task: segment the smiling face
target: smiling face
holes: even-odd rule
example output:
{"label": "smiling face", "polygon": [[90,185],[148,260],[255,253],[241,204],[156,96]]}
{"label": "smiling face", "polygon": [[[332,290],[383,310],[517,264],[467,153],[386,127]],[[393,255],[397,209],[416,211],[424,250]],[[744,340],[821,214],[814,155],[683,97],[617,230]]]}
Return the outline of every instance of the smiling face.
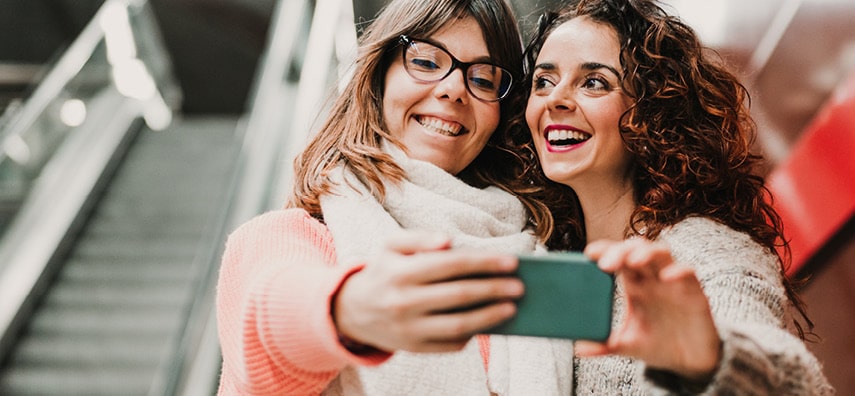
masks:
{"label": "smiling face", "polygon": [[[500,106],[498,102],[484,102],[473,97],[466,87],[462,71],[458,68],[439,82],[421,82],[411,77],[404,68],[402,57],[398,54],[386,72],[383,102],[383,114],[386,127],[390,133],[402,142],[411,158],[430,162],[452,174],[457,174],[472,162],[485,146],[489,138],[498,125],[500,117]],[[440,45],[462,62],[489,61],[490,57],[480,26],[472,17],[456,20],[430,37],[419,37]]]}
{"label": "smiling face", "polygon": [[626,149],[619,133],[619,118],[630,104],[630,100],[620,89],[620,44],[615,30],[608,25],[597,23],[586,17],[579,17],[562,24],[551,33],[544,43],[535,63],[530,97],[526,109],[526,117],[544,173],[549,179],[572,187],[582,194],[593,186],[597,191],[610,190],[625,190],[630,183],[629,176],[630,154]]}

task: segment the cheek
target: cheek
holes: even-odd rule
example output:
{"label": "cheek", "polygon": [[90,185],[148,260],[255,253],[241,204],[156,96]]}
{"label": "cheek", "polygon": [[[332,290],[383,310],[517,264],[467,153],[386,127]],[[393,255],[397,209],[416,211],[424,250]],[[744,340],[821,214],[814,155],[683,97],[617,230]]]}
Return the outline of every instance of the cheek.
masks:
{"label": "cheek", "polygon": [[395,137],[400,138],[402,126],[397,117],[394,111],[394,107],[391,102],[391,98],[387,96],[384,96],[382,106],[382,124],[386,132]]}
{"label": "cheek", "polygon": [[395,74],[390,72],[387,76],[383,95],[382,106],[383,123],[389,133],[396,135],[400,133],[400,130],[403,126],[402,121],[403,115],[409,105],[407,101],[408,97],[405,84],[395,78]]}
{"label": "cheek", "polygon": [[[608,101],[592,102],[586,108],[594,111],[600,128],[611,132],[618,133],[621,116],[628,107],[623,100],[612,100]],[[592,122],[594,117],[593,115],[592,115]]]}
{"label": "cheek", "polygon": [[541,112],[539,103],[534,99],[530,99],[527,104],[525,111],[525,119],[528,127],[532,136],[536,140],[536,137],[541,133],[539,132],[540,116]]}
{"label": "cheek", "polygon": [[487,133],[488,137],[498,128],[501,118],[501,110],[498,104],[496,104],[490,109],[486,109],[480,112],[485,115],[485,129],[489,131],[489,133]]}
{"label": "cheek", "polygon": [[501,109],[499,103],[489,103],[477,102],[470,110],[474,117],[476,129],[480,140],[481,140],[485,143],[496,129],[498,128],[501,118]]}
{"label": "cheek", "polygon": [[382,114],[384,123],[388,129],[388,125],[392,119],[392,113],[394,98],[386,93],[384,93],[382,104]]}

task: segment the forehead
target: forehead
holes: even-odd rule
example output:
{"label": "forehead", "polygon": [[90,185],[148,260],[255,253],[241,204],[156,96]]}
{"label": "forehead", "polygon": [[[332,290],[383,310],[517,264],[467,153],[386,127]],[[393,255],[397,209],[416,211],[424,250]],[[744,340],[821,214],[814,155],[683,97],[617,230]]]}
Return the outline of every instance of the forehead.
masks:
{"label": "forehead", "polygon": [[618,36],[614,28],[606,24],[596,22],[586,17],[579,17],[559,25],[546,39],[538,56],[538,62],[546,61],[559,64],[564,61],[569,62],[581,61],[588,62],[595,61],[615,66],[619,65],[620,47]]}
{"label": "forehead", "polygon": [[445,25],[428,38],[433,41],[443,45],[451,53],[462,61],[486,57],[490,55],[484,37],[482,29],[475,19],[471,17],[463,17],[451,21]]}

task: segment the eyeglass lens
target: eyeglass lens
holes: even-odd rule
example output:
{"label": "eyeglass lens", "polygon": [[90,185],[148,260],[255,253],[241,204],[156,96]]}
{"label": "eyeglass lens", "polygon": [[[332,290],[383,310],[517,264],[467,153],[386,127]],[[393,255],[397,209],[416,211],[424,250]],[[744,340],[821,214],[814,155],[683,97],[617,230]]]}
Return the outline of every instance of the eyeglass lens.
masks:
{"label": "eyeglass lens", "polygon": [[460,62],[445,50],[429,43],[409,40],[406,44],[404,52],[405,69],[415,79],[426,82],[433,82],[441,80],[450,74],[456,68],[461,68],[466,76],[466,87],[476,98],[487,101],[498,101],[508,94],[511,83],[511,74],[502,68],[488,63],[468,63]]}

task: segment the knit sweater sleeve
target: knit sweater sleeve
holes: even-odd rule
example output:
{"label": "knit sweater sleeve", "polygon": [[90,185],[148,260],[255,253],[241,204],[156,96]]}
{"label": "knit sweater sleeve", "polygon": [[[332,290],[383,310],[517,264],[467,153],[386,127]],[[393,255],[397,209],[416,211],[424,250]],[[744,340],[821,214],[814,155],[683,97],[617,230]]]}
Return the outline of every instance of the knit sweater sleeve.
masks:
{"label": "knit sweater sleeve", "polygon": [[244,224],[228,237],[218,280],[216,304],[219,336],[223,359],[219,395],[316,395],[321,393],[346,365],[376,365],[388,358],[387,354],[354,355],[340,344],[330,313],[330,300],[346,278],[361,267],[341,267],[336,265],[332,239],[326,227],[302,210],[290,209],[266,213]]}
{"label": "knit sweater sleeve", "polygon": [[[710,219],[690,218],[680,223],[662,235],[662,239],[668,243],[677,261],[694,267],[710,304],[716,325],[723,342],[723,355],[718,371],[710,384],[702,392],[706,394],[783,395],[828,395],[834,393],[822,371],[820,364],[803,342],[786,328],[789,301],[786,297],[778,262],[775,256],[755,242],[746,234],[737,232]],[[669,384],[658,382],[653,386],[676,385],[678,381]]]}

